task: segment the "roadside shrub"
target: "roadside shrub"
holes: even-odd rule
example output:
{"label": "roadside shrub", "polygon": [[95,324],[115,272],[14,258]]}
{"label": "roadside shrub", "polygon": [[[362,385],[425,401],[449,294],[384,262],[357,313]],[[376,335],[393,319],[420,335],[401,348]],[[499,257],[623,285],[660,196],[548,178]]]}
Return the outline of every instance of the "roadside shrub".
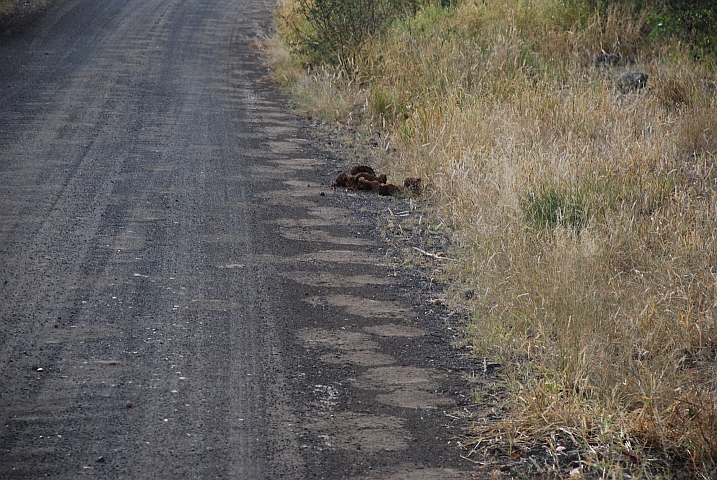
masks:
{"label": "roadside shrub", "polygon": [[717,4],[712,0],[666,0],[666,4],[663,12],[652,16],[649,23],[652,28],[651,35],[656,36],[672,36],[677,37],[695,49],[698,56],[710,56],[717,60]]}
{"label": "roadside shrub", "polygon": [[415,0],[296,0],[292,17],[285,19],[294,37],[294,48],[302,54],[308,63],[333,65],[340,64],[356,56],[371,38],[383,32],[388,25],[402,12],[408,7],[416,7]]}

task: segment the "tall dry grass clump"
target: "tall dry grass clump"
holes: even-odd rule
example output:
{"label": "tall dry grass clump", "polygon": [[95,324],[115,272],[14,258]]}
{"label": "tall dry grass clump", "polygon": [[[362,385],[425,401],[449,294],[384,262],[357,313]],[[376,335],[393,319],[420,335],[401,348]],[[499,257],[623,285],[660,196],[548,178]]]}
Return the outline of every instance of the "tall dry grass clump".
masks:
{"label": "tall dry grass clump", "polygon": [[[447,267],[446,275],[455,279],[454,303],[465,303],[470,315],[465,328],[476,355],[500,362],[509,392],[505,420],[481,431],[510,439],[515,448],[542,440],[554,446],[569,437],[582,454],[578,474],[606,476],[625,470],[650,477],[680,465],[695,476],[710,477],[717,466],[717,120],[714,65],[704,60],[699,63],[679,41],[649,37],[650,11],[625,7],[593,8],[581,1],[462,1],[452,9],[429,4],[394,22],[389,31],[348,62],[322,70],[298,63],[284,64],[282,72],[308,72],[292,81],[311,111],[325,111],[333,120],[364,123],[366,130],[383,128],[396,149],[383,167],[399,175],[416,175],[430,180],[428,192],[438,218],[451,227],[459,261]],[[629,69],[649,74],[646,88],[627,92],[616,87],[617,78]],[[598,55],[611,53],[616,65],[598,65]],[[283,4],[284,19],[292,11],[290,2]],[[462,295],[465,291],[476,292],[468,302]]]}

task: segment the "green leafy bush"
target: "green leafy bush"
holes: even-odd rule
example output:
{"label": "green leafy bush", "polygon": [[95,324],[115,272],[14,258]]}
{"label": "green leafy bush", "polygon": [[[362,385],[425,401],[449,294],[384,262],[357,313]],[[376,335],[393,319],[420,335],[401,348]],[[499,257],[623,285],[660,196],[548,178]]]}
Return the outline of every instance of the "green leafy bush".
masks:
{"label": "green leafy bush", "polygon": [[656,36],[677,36],[697,50],[700,54],[705,55],[717,56],[717,4],[712,0],[666,0],[666,6],[663,12],[650,18],[649,23],[652,28],[651,35]]}

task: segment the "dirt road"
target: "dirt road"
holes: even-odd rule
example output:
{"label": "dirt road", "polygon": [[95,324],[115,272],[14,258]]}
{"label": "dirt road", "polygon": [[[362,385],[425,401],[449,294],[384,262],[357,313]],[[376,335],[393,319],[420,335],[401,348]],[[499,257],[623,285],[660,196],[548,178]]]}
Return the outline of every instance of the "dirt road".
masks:
{"label": "dirt road", "polygon": [[446,416],[467,391],[448,346],[445,328],[415,279],[389,267],[376,225],[386,208],[401,209],[400,200],[356,197],[327,189],[337,165],[311,145],[300,120],[291,116],[250,44],[270,29],[270,0],[59,0],[29,26],[0,38],[0,478],[271,478],[462,478],[467,467],[455,445],[461,424]]}

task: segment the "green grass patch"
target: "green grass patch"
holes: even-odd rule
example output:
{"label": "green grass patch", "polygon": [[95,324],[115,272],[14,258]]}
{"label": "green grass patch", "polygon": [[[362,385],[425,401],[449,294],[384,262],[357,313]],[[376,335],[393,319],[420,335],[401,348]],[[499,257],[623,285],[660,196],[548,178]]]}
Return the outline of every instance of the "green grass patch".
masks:
{"label": "green grass patch", "polygon": [[591,219],[595,214],[595,209],[592,204],[592,198],[582,185],[561,184],[544,184],[534,190],[530,190],[525,194],[520,196],[520,207],[529,224],[542,228],[564,227],[573,229],[578,233],[587,226]]}

